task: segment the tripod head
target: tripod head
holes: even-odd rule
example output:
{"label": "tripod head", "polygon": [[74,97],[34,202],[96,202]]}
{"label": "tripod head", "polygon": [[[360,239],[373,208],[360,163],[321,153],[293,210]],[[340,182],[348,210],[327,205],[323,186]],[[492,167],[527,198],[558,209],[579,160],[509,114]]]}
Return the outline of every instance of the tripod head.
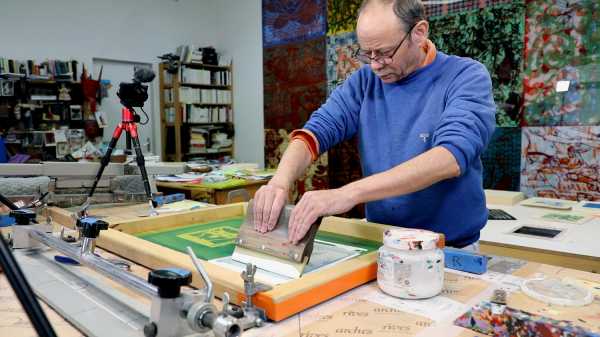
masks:
{"label": "tripod head", "polygon": [[121,82],[119,85],[119,89],[117,95],[120,99],[122,105],[131,110],[136,107],[142,107],[148,98],[148,86],[141,84],[150,82],[155,78],[155,74],[151,69],[145,68],[137,68],[134,72],[134,77],[132,83]]}

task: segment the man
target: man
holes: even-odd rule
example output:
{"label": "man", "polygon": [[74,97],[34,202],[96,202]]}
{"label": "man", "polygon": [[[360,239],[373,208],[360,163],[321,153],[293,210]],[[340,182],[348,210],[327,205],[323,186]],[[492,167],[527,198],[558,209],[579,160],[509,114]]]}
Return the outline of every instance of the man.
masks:
{"label": "man", "polygon": [[484,66],[472,59],[450,56],[438,51],[428,37],[428,23],[424,18],[424,8],[419,0],[366,0],[361,7],[357,23],[357,35],[360,49],[355,56],[365,64],[333,92],[325,104],[313,113],[303,129],[292,132],[291,141],[272,180],[255,194],[254,209],[255,228],[263,233],[273,229],[292,185],[316,157],[338,143],[358,134],[362,170],[365,178],[336,189],[305,192],[290,217],[289,241],[298,243],[318,217],[346,212],[359,203],[366,203],[366,216],[369,221],[397,226],[427,229],[445,234],[447,245],[461,248],[478,243],[480,230],[488,220],[482,183],[482,168],[480,157],[493,133],[495,126],[495,105],[493,101],[490,76]]}

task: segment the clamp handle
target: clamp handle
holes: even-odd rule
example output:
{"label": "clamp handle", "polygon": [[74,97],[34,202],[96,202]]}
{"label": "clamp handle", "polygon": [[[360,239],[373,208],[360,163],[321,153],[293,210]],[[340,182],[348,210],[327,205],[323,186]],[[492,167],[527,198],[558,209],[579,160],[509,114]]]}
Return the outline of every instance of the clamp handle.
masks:
{"label": "clamp handle", "polygon": [[10,211],[10,216],[14,218],[17,225],[27,225],[29,224],[36,219],[36,214],[33,210],[29,209],[16,209],[18,210],[14,210]]}
{"label": "clamp handle", "polygon": [[162,298],[177,298],[180,294],[181,287],[190,284],[192,280],[192,276],[191,272],[184,269],[176,268],[168,268],[164,269],[152,270],[148,275],[148,282],[153,285],[157,286],[159,295]]}
{"label": "clamp handle", "polygon": [[78,219],[76,225],[81,231],[82,237],[94,239],[98,237],[101,230],[108,230],[108,223],[102,220],[98,219],[94,217],[83,217]]}

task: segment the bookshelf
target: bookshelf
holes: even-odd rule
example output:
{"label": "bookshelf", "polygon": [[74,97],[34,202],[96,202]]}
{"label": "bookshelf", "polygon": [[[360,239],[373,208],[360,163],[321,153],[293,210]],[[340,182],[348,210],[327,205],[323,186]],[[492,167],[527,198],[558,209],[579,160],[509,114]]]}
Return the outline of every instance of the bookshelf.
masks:
{"label": "bookshelf", "polygon": [[0,134],[3,138],[8,152],[13,155],[18,154],[28,155],[32,159],[51,160],[60,159],[78,149],[86,142],[87,136],[84,130],[88,124],[89,119],[84,110],[84,97],[80,80],[81,68],[76,60],[49,60],[39,63],[32,60],[22,61],[0,57]]}
{"label": "bookshelf", "polygon": [[160,110],[161,116],[162,158],[166,161],[186,161],[197,157],[216,158],[232,154],[234,136],[232,66],[212,65],[197,63],[181,63],[176,74],[168,73],[166,63],[159,63],[159,70]]}

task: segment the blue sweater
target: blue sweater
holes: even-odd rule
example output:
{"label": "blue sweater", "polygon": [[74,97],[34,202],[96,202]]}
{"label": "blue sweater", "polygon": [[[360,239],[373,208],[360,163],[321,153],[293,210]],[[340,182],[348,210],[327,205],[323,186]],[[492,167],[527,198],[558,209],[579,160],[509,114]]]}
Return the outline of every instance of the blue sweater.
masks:
{"label": "blue sweater", "polygon": [[365,177],[388,170],[437,146],[442,146],[453,154],[460,168],[460,176],[439,182],[423,190],[406,195],[366,203],[366,216],[369,221],[397,226],[426,229],[446,234],[447,245],[458,247],[466,246],[478,240],[480,231],[487,221],[487,212],[482,184],[482,167],[480,155],[486,147],[494,131],[495,125],[495,107],[489,73],[483,65],[471,59],[447,55],[438,51],[433,62],[395,83],[385,84],[366,66],[362,67],[333,92],[324,105],[312,114],[304,128],[313,132],[319,141],[319,151],[323,153],[336,144],[358,134],[362,170]]}

